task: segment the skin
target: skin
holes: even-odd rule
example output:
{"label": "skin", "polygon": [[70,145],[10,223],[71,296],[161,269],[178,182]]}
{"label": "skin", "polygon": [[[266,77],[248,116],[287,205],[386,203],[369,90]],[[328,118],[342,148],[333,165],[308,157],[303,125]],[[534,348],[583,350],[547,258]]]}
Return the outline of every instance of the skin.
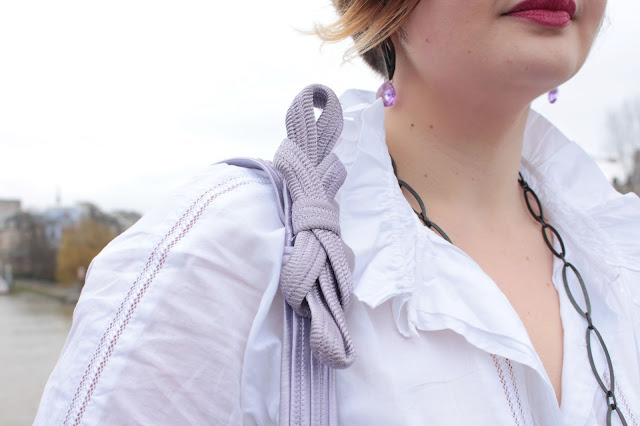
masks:
{"label": "skin", "polygon": [[[385,124],[389,151],[397,164],[399,177],[408,182],[425,201],[430,219],[442,227],[455,244],[479,264],[506,296],[523,323],[541,359],[560,404],[562,383],[563,331],[559,311],[558,295],[551,281],[553,259],[541,236],[539,226],[528,213],[517,181],[524,129],[530,104],[536,97],[565,82],[578,72],[586,59],[603,18],[607,0],[576,0],[577,10],[569,24],[561,28],[544,26],[519,18],[502,15],[518,4],[520,0],[421,0],[405,23],[403,36],[393,35],[397,58],[393,82],[398,95],[396,105],[386,109]],[[415,200],[406,193],[408,203],[417,208]]]}

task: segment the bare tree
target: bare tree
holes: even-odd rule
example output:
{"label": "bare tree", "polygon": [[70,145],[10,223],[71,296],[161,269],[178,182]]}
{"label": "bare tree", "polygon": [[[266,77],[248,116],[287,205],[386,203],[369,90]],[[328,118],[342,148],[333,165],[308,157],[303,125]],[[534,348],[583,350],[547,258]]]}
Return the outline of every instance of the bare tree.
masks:
{"label": "bare tree", "polygon": [[616,153],[625,173],[625,178],[631,176],[634,172],[634,168],[640,168],[640,164],[635,164],[636,152],[640,151],[640,97],[634,99],[625,101],[619,108],[609,112],[607,123],[608,130],[611,138],[610,142]]}

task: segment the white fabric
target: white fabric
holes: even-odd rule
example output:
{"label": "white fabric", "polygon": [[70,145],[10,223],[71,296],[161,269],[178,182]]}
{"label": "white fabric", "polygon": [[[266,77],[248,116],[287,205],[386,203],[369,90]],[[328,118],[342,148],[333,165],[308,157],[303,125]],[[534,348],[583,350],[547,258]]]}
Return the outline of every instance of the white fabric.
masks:
{"label": "white fabric", "polygon": [[[261,173],[218,164],[179,189],[105,249],[92,263],[67,342],[45,389],[35,424],[102,424],[278,424],[282,299],[277,290],[284,234],[271,188]],[[340,425],[604,425],[607,403],[590,370],[585,344],[585,322],[571,306],[561,282],[561,263],[555,263],[553,281],[560,295],[562,320],[565,334],[561,408],[557,403],[553,389],[520,319],[498,287],[466,254],[423,227],[399,191],[384,139],[383,106],[370,92],[348,91],[342,98],[346,125],[335,151],[347,167],[348,177],[338,196],[343,237],[355,254],[355,299],[347,320],[359,356],[351,368],[337,372]],[[568,259],[581,271],[591,295],[594,321],[609,346],[615,367],[618,402],[631,426],[640,423],[640,200],[634,195],[622,196],[613,190],[593,161],[534,111],[527,122],[521,172],[540,197],[546,215],[564,238]],[[599,352],[595,362],[602,373],[607,369]]]}

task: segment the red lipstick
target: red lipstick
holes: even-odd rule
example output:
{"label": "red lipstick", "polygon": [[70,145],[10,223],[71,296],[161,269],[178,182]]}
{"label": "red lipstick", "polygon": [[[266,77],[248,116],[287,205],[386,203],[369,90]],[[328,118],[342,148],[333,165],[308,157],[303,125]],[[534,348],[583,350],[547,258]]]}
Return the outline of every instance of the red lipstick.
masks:
{"label": "red lipstick", "polygon": [[518,4],[504,15],[509,16],[526,19],[541,25],[556,27],[562,27],[569,23],[576,10],[576,4],[574,0],[525,0]]}

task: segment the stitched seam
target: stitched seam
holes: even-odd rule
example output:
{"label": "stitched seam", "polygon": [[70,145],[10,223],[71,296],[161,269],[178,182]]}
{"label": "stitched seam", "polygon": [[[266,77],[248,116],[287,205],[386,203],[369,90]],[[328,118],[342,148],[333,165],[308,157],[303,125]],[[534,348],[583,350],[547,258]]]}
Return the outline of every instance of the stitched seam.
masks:
{"label": "stitched seam", "polygon": [[[638,423],[632,411],[621,388],[620,378],[616,378],[616,398],[620,400],[625,410],[627,415],[631,421],[634,426],[638,426]],[[605,369],[604,376],[604,380],[608,382],[610,381],[609,371]]]}
{"label": "stitched seam", "polygon": [[628,403],[626,398],[619,385],[618,384],[617,389],[618,396],[622,402],[626,412],[630,419],[633,425],[634,426],[638,426],[638,423]]}
{"label": "stitched seam", "polygon": [[503,369],[500,365],[498,358],[495,354],[490,354],[496,369],[507,401],[515,424],[519,426],[520,424],[517,418],[517,414],[514,407],[508,388],[507,382],[504,373]]}
{"label": "stitched seam", "polygon": [[509,374],[511,379],[513,389],[521,416],[521,418],[524,424],[527,424],[526,417],[525,417],[521,402],[521,398],[520,398],[516,380],[511,361],[507,358],[504,359],[507,365]]}
{"label": "stitched seam", "polygon": [[[76,426],[80,424],[106,365],[114,351],[115,347],[130,321],[139,303],[149,287],[163,267],[170,251],[193,227],[210,204],[220,196],[227,194],[240,187],[252,183],[269,184],[270,180],[254,178],[233,178],[221,183],[206,191],[188,208],[174,225],[163,237],[153,250],[145,265],[125,296],[111,322],[105,331],[87,367],[68,409],[64,422],[65,426],[72,424]],[[229,187],[220,189],[225,186]]]}
{"label": "stitched seam", "polygon": [[624,394],[620,388],[618,388],[618,390],[619,396],[627,413],[631,420],[634,426],[638,426],[638,423],[630,407]]}

